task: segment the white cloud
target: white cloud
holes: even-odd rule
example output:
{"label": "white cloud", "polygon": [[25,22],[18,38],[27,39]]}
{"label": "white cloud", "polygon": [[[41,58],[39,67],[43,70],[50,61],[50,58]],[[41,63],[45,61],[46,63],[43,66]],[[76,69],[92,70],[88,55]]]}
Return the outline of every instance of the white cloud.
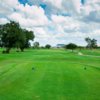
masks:
{"label": "white cloud", "polygon": [[65,33],[72,32],[73,30],[73,32],[77,31],[80,26],[80,22],[75,19],[71,17],[66,16],[65,18],[65,16],[61,16],[60,14],[60,16],[54,15],[52,15],[52,18],[51,16],[53,24],[56,26],[56,30],[60,30],[60,33],[64,33],[65,31]]}
{"label": "white cloud", "polygon": [[[82,12],[84,16],[87,16],[93,12],[97,12],[98,13],[99,11],[100,13],[100,0],[87,0],[84,6],[82,6]],[[99,17],[100,17],[100,16],[99,15]],[[95,19],[95,18],[94,17],[94,19]],[[95,13],[95,14],[96,14],[96,13]]]}
{"label": "white cloud", "polygon": [[36,38],[46,38],[50,37],[50,34],[47,34],[47,30],[46,32],[45,28],[38,27],[40,28],[34,28],[34,31],[36,35]]}
{"label": "white cloud", "polygon": [[0,18],[0,24],[5,24],[9,22],[6,18]]}
{"label": "white cloud", "polygon": [[44,26],[48,24],[49,22],[49,21],[45,14],[44,10],[40,7],[34,6],[30,6],[26,4],[24,7],[23,5],[17,6],[17,10],[19,11],[13,13],[8,16],[9,18],[20,23],[22,27],[27,27],[25,28],[29,27],[40,26]]}
{"label": "white cloud", "polygon": [[48,3],[56,7],[57,8],[62,8],[62,1],[64,0],[57,0],[59,1],[55,0],[43,0],[44,3]]}
{"label": "white cloud", "polygon": [[16,5],[20,5],[19,4],[18,0],[0,0],[0,4],[10,7],[14,8]]}
{"label": "white cloud", "polygon": [[19,6],[19,4],[18,0],[0,0],[0,14],[4,15],[5,16],[10,14],[13,13],[14,9],[18,4]]}

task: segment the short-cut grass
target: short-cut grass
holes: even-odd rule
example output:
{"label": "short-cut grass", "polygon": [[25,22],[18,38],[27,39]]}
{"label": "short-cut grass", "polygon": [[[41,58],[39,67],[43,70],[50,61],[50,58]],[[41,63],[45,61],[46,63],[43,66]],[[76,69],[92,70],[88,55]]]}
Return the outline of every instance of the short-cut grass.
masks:
{"label": "short-cut grass", "polygon": [[100,100],[100,57],[95,57],[100,55],[100,51],[98,50],[81,50],[84,54],[89,55],[97,55],[95,56],[87,56],[78,55],[77,52],[73,53],[71,51],[65,50],[58,50],[60,49],[52,50],[54,49],[48,50],[35,50],[29,49],[24,52],[17,52],[13,51],[12,50],[10,54],[0,54],[0,100]]}

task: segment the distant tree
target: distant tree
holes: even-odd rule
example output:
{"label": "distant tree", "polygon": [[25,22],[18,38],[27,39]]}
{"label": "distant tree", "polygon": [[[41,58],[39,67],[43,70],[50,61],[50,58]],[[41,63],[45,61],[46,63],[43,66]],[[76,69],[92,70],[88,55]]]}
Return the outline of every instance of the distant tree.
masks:
{"label": "distant tree", "polygon": [[45,47],[43,46],[39,47],[42,49],[45,49]]}
{"label": "distant tree", "polygon": [[73,43],[70,43],[64,47],[67,49],[71,49],[73,53],[73,50],[77,48],[77,45]]}
{"label": "distant tree", "polygon": [[36,49],[40,48],[39,47],[39,42],[34,42],[33,47]]}
{"label": "distant tree", "polygon": [[97,40],[96,39],[92,39],[91,42],[92,48],[97,48]]}
{"label": "distant tree", "polygon": [[84,46],[77,46],[78,49],[81,50],[85,48]]}
{"label": "distant tree", "polygon": [[88,37],[86,38],[85,39],[86,43],[87,41],[87,46],[85,47],[92,49],[92,48],[96,48],[97,46],[97,40],[96,39],[92,39]]}
{"label": "distant tree", "polygon": [[1,40],[2,36],[2,25],[0,25],[0,47],[4,46],[2,44],[2,38]]}
{"label": "distant tree", "polygon": [[44,46],[46,47],[44,48],[50,49],[51,47],[52,46],[48,44]]}
{"label": "distant tree", "polygon": [[3,47],[2,36],[2,35],[4,31],[4,26],[2,25],[0,25],[0,47]]}
{"label": "distant tree", "polygon": [[91,40],[88,36],[86,39],[85,37],[85,41],[87,42],[87,48],[91,48]]}

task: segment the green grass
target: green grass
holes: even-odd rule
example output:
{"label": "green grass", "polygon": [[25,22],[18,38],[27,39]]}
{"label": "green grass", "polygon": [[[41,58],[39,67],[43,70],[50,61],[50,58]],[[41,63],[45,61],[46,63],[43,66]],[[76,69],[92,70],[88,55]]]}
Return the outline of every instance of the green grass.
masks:
{"label": "green grass", "polygon": [[97,50],[97,49],[90,50],[86,49],[87,50],[81,50],[82,53],[88,55],[96,56],[100,56],[100,49]]}
{"label": "green grass", "polygon": [[[13,51],[9,54],[0,54],[0,100],[100,100],[100,59],[97,57],[84,56],[80,56],[75,53],[69,52],[71,51],[59,50],[33,50],[29,49],[22,53],[18,53],[14,51]],[[93,54],[100,55],[100,54],[99,50],[95,50]],[[84,53],[89,54],[92,52],[90,51],[83,50]],[[32,70],[32,68],[33,67],[36,69]],[[84,70],[84,68],[85,67],[88,69]]]}

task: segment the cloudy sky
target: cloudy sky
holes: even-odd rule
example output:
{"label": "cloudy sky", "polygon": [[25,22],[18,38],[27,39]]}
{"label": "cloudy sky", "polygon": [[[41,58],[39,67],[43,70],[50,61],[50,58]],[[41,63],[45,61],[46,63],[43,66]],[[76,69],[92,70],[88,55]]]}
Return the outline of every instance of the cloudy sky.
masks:
{"label": "cloudy sky", "polygon": [[71,42],[75,43],[79,45],[86,45],[86,43],[84,40],[85,37],[89,37],[94,38],[98,40],[98,44],[100,45],[100,0],[0,0],[0,24],[4,24],[12,20],[20,23],[21,27],[30,30],[34,31],[35,37],[35,41],[39,41],[41,45],[49,44],[54,45],[61,43],[66,44],[70,43]]}

